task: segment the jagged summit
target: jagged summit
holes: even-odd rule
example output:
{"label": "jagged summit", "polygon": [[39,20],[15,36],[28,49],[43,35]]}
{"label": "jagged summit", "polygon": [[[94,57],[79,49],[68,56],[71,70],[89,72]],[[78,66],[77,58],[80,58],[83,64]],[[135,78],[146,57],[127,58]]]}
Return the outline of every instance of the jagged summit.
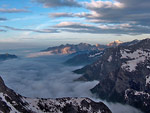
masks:
{"label": "jagged summit", "polygon": [[6,87],[4,83],[4,82],[0,76],[0,113],[46,113],[44,112],[49,113],[111,113],[111,111],[109,109],[104,103],[100,102],[95,102],[90,99],[86,98],[70,98],[72,97],[64,98],[49,99],[37,98],[33,99],[25,97],[24,97],[16,93],[12,90]]}
{"label": "jagged summit", "polygon": [[119,40],[116,40],[108,44],[106,45],[110,47],[115,47],[123,43],[123,42]]}

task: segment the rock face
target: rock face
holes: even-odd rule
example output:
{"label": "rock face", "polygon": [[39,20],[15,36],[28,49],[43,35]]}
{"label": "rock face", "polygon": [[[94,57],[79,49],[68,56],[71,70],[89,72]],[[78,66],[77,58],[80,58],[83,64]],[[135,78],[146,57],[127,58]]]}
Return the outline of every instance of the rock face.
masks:
{"label": "rock face", "polygon": [[100,50],[106,48],[106,46],[102,45],[97,45],[99,44],[95,45],[91,45],[86,43],[81,43],[76,45],[70,44],[62,45],[54,47],[50,47],[45,50],[41,51],[44,52],[48,52],[52,54],[70,54],[81,51],[85,51]]}
{"label": "rock face", "polygon": [[87,80],[85,81],[99,80],[99,84],[96,85],[91,91],[101,98],[110,101],[125,103],[126,103],[138,108],[147,113],[150,113],[150,39],[146,39],[136,42],[130,43],[122,44],[119,46],[107,49],[102,57],[94,63],[83,68],[75,71],[77,73],[84,74],[77,80]]}
{"label": "rock face", "polygon": [[90,99],[86,98],[65,98],[47,99],[40,98],[33,99],[25,97],[22,96],[16,93],[12,90],[10,89],[6,86],[5,85],[1,77],[0,78],[0,112],[5,113],[45,113],[43,112],[52,113],[111,113],[111,112],[107,106],[101,102],[95,102]]}
{"label": "rock face", "polygon": [[12,55],[7,53],[5,54],[0,54],[0,61],[8,60],[9,59],[14,59],[18,57],[16,55]]}

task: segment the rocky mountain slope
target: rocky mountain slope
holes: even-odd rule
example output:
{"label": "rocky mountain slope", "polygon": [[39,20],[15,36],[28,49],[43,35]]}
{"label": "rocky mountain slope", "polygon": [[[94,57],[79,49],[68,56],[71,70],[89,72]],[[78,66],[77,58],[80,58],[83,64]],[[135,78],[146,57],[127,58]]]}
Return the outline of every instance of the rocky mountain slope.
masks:
{"label": "rocky mountain slope", "polygon": [[77,80],[87,80],[85,81],[99,80],[99,84],[97,84],[92,90],[91,88],[92,93],[94,93],[99,97],[106,100],[111,101],[117,102],[126,103],[140,109],[146,113],[150,113],[150,39],[144,39],[144,40],[133,42],[135,43],[130,43],[122,44],[119,46],[111,48],[106,49],[104,55],[97,60],[97,61],[90,65],[84,67],[84,68],[74,71],[77,73],[84,74]]}
{"label": "rocky mountain slope", "polygon": [[0,113],[38,113],[76,113],[111,113],[111,112],[107,106],[101,102],[95,102],[90,99],[86,98],[66,98],[48,99],[39,98],[33,99],[25,97],[24,97],[16,93],[12,90],[7,87],[1,77],[0,78]]}
{"label": "rocky mountain slope", "polygon": [[17,58],[17,56],[16,55],[12,55],[7,53],[5,54],[0,54],[0,61],[4,61],[5,60]]}
{"label": "rocky mountain slope", "polygon": [[[104,47],[99,50],[100,49],[96,50],[96,49],[88,51],[80,52],[78,55],[78,52],[72,54],[74,54],[75,55],[70,54],[74,57],[72,57],[65,62],[65,64],[70,65],[87,65],[92,63],[98,59],[98,58],[102,56],[106,48],[119,46],[119,45],[123,44],[123,42],[122,42],[118,40],[117,40],[115,41],[114,41],[108,44]],[[102,47],[101,45],[97,44],[96,43],[96,47]],[[130,43],[132,44],[136,42],[136,40],[132,42]],[[125,44],[130,44],[128,43],[124,43],[125,46]]]}
{"label": "rocky mountain slope", "polygon": [[104,50],[98,50],[96,51],[92,51],[84,53],[82,53],[75,55],[66,61],[64,63],[68,65],[85,65],[93,63],[95,61],[100,57],[101,57],[104,52]]}

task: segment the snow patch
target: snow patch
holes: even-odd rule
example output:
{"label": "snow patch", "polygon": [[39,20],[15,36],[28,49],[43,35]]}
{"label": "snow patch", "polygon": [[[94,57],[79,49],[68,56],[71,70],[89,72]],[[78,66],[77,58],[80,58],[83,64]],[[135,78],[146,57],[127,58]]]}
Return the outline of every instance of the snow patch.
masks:
{"label": "snow patch", "polygon": [[102,52],[100,52],[93,55],[88,56],[91,58],[91,57],[95,57],[102,54]]}
{"label": "snow patch", "polygon": [[109,56],[108,61],[109,62],[113,61],[112,60],[112,56]]}
{"label": "snow patch", "polygon": [[140,49],[133,52],[129,51],[131,50],[125,49],[124,50],[120,50],[121,56],[122,54],[121,59],[127,59],[126,63],[123,63],[121,67],[123,68],[121,69],[124,69],[130,72],[135,71],[138,64],[142,62],[143,62],[150,57],[150,52],[148,51],[140,50]]}
{"label": "snow patch", "polygon": [[147,66],[148,69],[150,69],[150,66]]}
{"label": "snow patch", "polygon": [[0,93],[0,97],[2,98],[2,102],[3,101],[9,106],[11,110],[10,109],[10,113],[20,113],[13,107],[15,106],[11,106],[13,105],[5,99],[5,96],[8,96],[6,94]]}
{"label": "snow patch", "polygon": [[150,85],[150,76],[146,76],[146,87],[149,83]]}

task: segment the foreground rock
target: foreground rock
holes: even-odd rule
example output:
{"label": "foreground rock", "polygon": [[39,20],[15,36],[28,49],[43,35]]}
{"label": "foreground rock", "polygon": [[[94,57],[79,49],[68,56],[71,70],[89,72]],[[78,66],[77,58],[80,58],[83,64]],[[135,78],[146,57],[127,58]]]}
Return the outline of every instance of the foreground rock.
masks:
{"label": "foreground rock", "polygon": [[12,90],[10,89],[6,86],[5,85],[1,77],[0,78],[0,112],[5,113],[45,113],[43,112],[52,113],[111,113],[111,112],[107,106],[101,102],[96,103],[90,99],[86,98],[66,98],[48,99],[39,98],[33,99],[25,97],[24,97],[16,93]]}
{"label": "foreground rock", "polygon": [[116,102],[126,103],[140,109],[146,113],[150,113],[150,39],[144,39],[146,40],[137,41],[133,41],[130,43],[121,44],[121,45],[116,47],[110,48],[105,51],[104,55],[100,57],[100,59],[96,61],[96,62],[81,69],[74,71],[77,73],[84,74],[77,80],[83,80],[87,81],[98,80],[99,82],[92,90],[91,88],[92,93],[94,93],[99,97],[106,100]]}

